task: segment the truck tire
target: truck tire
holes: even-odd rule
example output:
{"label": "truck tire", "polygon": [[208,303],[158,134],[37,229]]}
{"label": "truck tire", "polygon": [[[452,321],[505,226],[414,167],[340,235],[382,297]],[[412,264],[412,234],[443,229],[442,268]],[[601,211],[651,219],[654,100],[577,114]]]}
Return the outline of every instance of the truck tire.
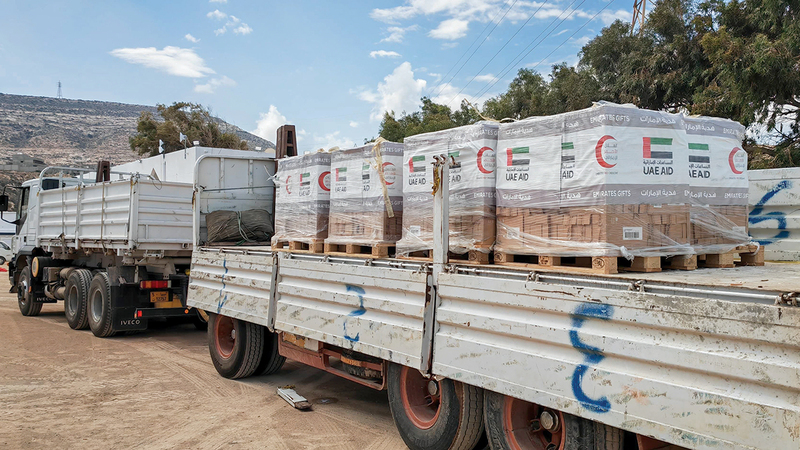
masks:
{"label": "truck tire", "polygon": [[208,344],[211,358],[217,372],[225,378],[234,379],[249,377],[255,373],[261,362],[264,351],[265,337],[265,327],[222,315],[209,313]]}
{"label": "truck tire", "polygon": [[603,424],[598,422],[594,422],[595,450],[620,450],[624,448],[624,443],[625,433],[622,429]]}
{"label": "truck tire", "polygon": [[17,284],[17,293],[19,309],[23,316],[37,316],[41,311],[43,305],[42,303],[34,302],[33,295],[30,288],[31,287],[32,279],[29,266],[26,266],[21,272]]}
{"label": "truck tire", "polygon": [[278,346],[279,334],[270,332],[268,329],[265,329],[265,339],[263,352],[260,364],[255,370],[254,375],[270,375],[278,371],[282,367],[285,362],[286,358],[279,354]]}
{"label": "truck tire", "polygon": [[483,416],[483,393],[479,388],[448,379],[436,380],[425,378],[417,369],[390,363],[387,372],[387,386],[390,409],[396,426],[406,445],[413,450],[471,450],[476,447],[484,431]]}
{"label": "truck tire", "polygon": [[86,269],[75,269],[69,276],[65,285],[65,296],[64,305],[65,315],[70,328],[77,330],[82,330],[89,327],[88,318],[88,300],[90,287],[92,279],[91,272]]}
{"label": "truck tire", "polygon": [[109,278],[107,272],[98,272],[93,278],[91,282],[87,301],[88,311],[88,322],[93,334],[98,337],[110,337],[116,334],[113,328],[111,300],[111,288]]}
{"label": "truck tire", "polygon": [[493,450],[529,449],[534,450],[622,450],[621,432],[618,440],[610,439],[596,439],[595,430],[605,431],[605,428],[596,428],[592,421],[494,392],[485,391],[484,418],[490,445]]}

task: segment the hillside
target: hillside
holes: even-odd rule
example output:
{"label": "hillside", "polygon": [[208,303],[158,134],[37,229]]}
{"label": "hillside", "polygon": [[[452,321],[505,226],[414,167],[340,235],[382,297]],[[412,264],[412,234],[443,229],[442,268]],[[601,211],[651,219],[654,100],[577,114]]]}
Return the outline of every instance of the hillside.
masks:
{"label": "hillside", "polygon": [[[157,115],[156,107],[109,102],[0,94],[0,160],[15,153],[23,153],[40,158],[49,164],[93,167],[99,159],[106,159],[116,164],[130,161],[138,157],[129,147],[128,139],[136,130],[137,119],[142,111],[149,111]],[[275,148],[273,143],[219,120],[222,130],[234,132],[248,143],[249,148]]]}

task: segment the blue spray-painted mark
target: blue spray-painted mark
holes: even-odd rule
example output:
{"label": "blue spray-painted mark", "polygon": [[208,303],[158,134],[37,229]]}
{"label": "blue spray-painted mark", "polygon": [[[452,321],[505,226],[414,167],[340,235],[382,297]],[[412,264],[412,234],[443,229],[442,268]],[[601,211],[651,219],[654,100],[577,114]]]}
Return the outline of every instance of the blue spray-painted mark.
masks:
{"label": "blue spray-painted mark", "polygon": [[754,209],[750,212],[748,221],[751,225],[767,221],[774,220],[777,222],[777,229],[782,231],[770,238],[760,239],[756,241],[761,245],[770,245],[778,240],[787,238],[791,235],[787,229],[787,221],[784,213],[779,211],[773,211],[763,215],[763,206],[782,190],[789,189],[793,187],[791,180],[783,180],[777,184],[769,191],[754,205]]}
{"label": "blue spray-painted mark", "polygon": [[357,342],[359,341],[360,333],[358,333],[354,336],[349,336],[347,332],[347,328],[346,324],[347,320],[346,318],[345,321],[343,325],[343,329],[344,331],[343,335],[345,339],[351,342]]}
{"label": "blue spray-painted mark", "polygon": [[[362,286],[346,285],[346,292],[352,292],[356,294],[359,300],[359,307],[347,314],[350,317],[355,317],[363,315],[366,311],[364,304],[364,297],[366,293]],[[349,336],[347,332],[347,317],[345,317],[343,324],[343,335],[345,339],[351,342],[359,342],[360,333],[358,333],[354,336]]]}
{"label": "blue spray-painted mark", "polygon": [[219,299],[218,297],[217,314],[220,313],[222,308],[228,300],[228,294],[224,291],[226,287],[225,277],[228,273],[227,262],[224,258],[223,265],[224,271],[222,277],[222,286],[220,290]]}
{"label": "blue spray-painted mark", "polygon": [[605,396],[598,399],[592,399],[583,391],[582,384],[583,378],[589,369],[591,365],[596,365],[605,358],[601,349],[589,345],[581,341],[578,331],[584,324],[587,319],[609,320],[613,314],[613,306],[605,304],[581,304],[575,310],[572,316],[572,329],[569,333],[571,345],[585,356],[585,363],[577,366],[572,377],[572,389],[573,393],[582,406],[591,411],[599,413],[609,412],[611,406],[610,402]]}
{"label": "blue spray-painted mark", "polygon": [[346,285],[346,292],[354,292],[358,296],[359,302],[359,308],[354,310],[347,315],[351,316],[358,316],[362,315],[367,311],[364,307],[364,299],[365,291],[361,286]]}

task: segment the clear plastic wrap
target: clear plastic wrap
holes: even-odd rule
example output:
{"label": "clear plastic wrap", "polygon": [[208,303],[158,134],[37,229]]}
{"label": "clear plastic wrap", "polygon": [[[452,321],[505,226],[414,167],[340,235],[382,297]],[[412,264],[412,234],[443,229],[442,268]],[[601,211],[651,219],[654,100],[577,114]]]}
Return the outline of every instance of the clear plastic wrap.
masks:
{"label": "clear plastic wrap", "polygon": [[404,210],[402,225],[402,239],[397,242],[397,255],[408,255],[414,252],[433,249],[433,167],[433,156],[449,155],[455,163],[449,170],[449,250],[454,253],[463,254],[473,250],[488,254],[492,249],[495,239],[495,151],[497,143],[498,123],[480,122],[472,125],[412,136],[405,139],[405,151],[403,159],[403,188]]}
{"label": "clear plastic wrap", "polygon": [[699,116],[684,116],[683,120],[688,142],[688,158],[690,185],[692,246],[697,254],[714,254],[728,252],[737,246],[749,243],[750,239],[747,233],[749,183],[747,173],[747,153],[741,148],[745,127],[736,122],[725,119]]}
{"label": "clear plastic wrap", "polygon": [[690,239],[689,179],[685,162],[687,142],[681,116],[639,109],[633,106],[599,103],[587,109],[546,117],[536,117],[500,126],[498,142],[497,189],[497,252],[575,257],[580,256],[664,256],[693,254]]}
{"label": "clear plastic wrap", "polygon": [[322,152],[317,152],[278,160],[278,170],[273,179],[276,185],[275,234],[272,239],[272,244],[295,241],[309,244],[320,243],[327,237],[329,216],[331,154]]}
{"label": "clear plastic wrap", "polygon": [[382,141],[355,148],[331,152],[331,181],[329,230],[326,244],[356,244],[360,245],[393,244],[400,239],[403,214],[402,184],[403,144]]}
{"label": "clear plastic wrap", "polygon": [[209,243],[215,243],[234,242],[238,244],[243,243],[269,242],[273,234],[272,216],[268,211],[260,209],[253,209],[242,211],[214,211],[207,214],[206,219]]}

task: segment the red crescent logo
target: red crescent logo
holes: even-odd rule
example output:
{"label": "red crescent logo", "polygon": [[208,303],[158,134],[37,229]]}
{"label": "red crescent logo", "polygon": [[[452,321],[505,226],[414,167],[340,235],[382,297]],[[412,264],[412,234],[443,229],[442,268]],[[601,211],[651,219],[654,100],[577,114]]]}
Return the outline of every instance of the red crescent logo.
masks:
{"label": "red crescent logo", "polygon": [[608,140],[615,140],[615,138],[609,135],[604,135],[597,143],[595,149],[595,153],[596,159],[600,166],[604,168],[612,168],[617,164],[610,164],[606,162],[603,158],[602,153],[602,148],[604,143]]}
{"label": "red crescent logo", "polygon": [[729,155],[729,164],[731,169],[734,174],[741,174],[744,172],[739,170],[735,167],[734,158],[734,157],[741,149],[735,146]]}
{"label": "red crescent logo", "polygon": [[329,171],[321,173],[318,179],[318,183],[321,189],[325,191],[330,191],[330,187],[325,186],[324,179],[325,177],[330,175],[331,171]]}
{"label": "red crescent logo", "polygon": [[477,166],[480,171],[487,174],[493,172],[493,170],[485,170],[487,169],[483,166],[483,162],[482,160],[483,154],[487,151],[494,151],[489,147],[484,147],[479,150],[479,151],[477,155]]}
{"label": "red crescent logo", "polygon": [[287,194],[291,194],[291,192],[289,189],[289,181],[291,177],[292,176],[287,176],[285,183],[285,189],[287,193]]}
{"label": "red crescent logo", "polygon": [[384,180],[386,183],[386,185],[390,185],[394,184],[394,181],[390,182],[386,181],[385,173],[386,171],[386,167],[391,165],[392,166],[394,167],[394,164],[390,162],[385,162],[387,163],[383,163],[382,167],[384,171]]}

